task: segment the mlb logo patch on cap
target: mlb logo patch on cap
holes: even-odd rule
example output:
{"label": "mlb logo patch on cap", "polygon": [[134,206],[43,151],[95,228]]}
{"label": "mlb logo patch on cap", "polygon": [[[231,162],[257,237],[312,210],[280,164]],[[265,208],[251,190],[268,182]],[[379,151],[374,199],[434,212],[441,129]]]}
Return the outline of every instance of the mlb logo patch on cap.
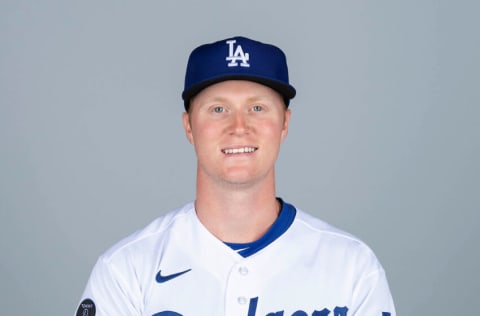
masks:
{"label": "mlb logo patch on cap", "polygon": [[188,109],[191,98],[208,86],[222,81],[231,80],[246,80],[263,84],[277,91],[283,96],[287,106],[296,93],[295,88],[289,84],[288,69],[285,54],[278,47],[253,40],[243,37],[235,37],[223,40],[209,44],[202,45],[193,50],[188,61],[185,79],[185,86],[182,95],[186,111]]}

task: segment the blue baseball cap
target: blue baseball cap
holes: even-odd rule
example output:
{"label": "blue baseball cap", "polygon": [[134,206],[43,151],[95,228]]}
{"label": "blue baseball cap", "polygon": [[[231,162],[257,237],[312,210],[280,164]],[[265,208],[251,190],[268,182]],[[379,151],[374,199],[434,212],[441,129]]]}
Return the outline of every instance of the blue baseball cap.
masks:
{"label": "blue baseball cap", "polygon": [[213,84],[228,80],[246,80],[256,82],[272,88],[281,94],[285,101],[287,108],[290,100],[295,96],[296,92],[295,88],[289,84],[288,69],[286,61],[286,57],[282,50],[275,46],[257,41],[244,37],[234,37],[231,38],[199,46],[192,51],[189,57],[186,72],[184,90],[182,94],[185,108],[188,111],[190,100],[203,89]]}

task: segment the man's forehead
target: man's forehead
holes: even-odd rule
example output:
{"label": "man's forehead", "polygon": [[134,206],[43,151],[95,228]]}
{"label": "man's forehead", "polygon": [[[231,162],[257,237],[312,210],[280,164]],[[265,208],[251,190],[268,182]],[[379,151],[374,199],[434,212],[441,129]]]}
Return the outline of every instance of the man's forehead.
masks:
{"label": "man's forehead", "polygon": [[201,91],[195,96],[192,98],[192,102],[199,99],[204,100],[208,99],[208,101],[227,101],[232,98],[236,98],[241,97],[248,101],[256,101],[272,99],[283,101],[283,96],[275,90],[267,86],[254,82],[246,80],[229,80],[220,82],[207,87]]}

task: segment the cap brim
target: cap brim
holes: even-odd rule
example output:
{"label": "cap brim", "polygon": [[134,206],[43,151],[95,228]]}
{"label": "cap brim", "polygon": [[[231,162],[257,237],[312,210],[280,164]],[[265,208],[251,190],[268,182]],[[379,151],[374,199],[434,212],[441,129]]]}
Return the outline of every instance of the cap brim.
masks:
{"label": "cap brim", "polygon": [[257,76],[248,75],[242,74],[229,74],[227,75],[218,77],[203,81],[195,85],[194,85],[183,91],[182,96],[184,101],[185,109],[188,110],[189,104],[191,99],[202,90],[213,84],[229,80],[245,80],[254,82],[262,84],[271,88],[281,94],[283,97],[287,107],[289,104],[289,100],[295,97],[296,91],[294,87],[290,85],[283,82],[273,80]]}

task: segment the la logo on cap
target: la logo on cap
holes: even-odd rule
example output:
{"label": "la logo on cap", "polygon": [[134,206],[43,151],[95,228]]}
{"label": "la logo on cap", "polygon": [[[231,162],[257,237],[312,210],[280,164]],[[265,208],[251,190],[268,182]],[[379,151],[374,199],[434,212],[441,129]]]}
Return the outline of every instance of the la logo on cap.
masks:
{"label": "la logo on cap", "polygon": [[[243,49],[242,49],[241,45],[237,45],[235,49],[234,43],[235,45],[236,41],[237,40],[229,40],[225,42],[229,45],[229,56],[226,57],[226,61],[231,61],[227,64],[229,68],[230,67],[236,67],[240,65],[242,67],[250,67],[250,64],[248,63],[249,59],[249,53],[244,53]],[[239,65],[238,61],[242,61]]]}

